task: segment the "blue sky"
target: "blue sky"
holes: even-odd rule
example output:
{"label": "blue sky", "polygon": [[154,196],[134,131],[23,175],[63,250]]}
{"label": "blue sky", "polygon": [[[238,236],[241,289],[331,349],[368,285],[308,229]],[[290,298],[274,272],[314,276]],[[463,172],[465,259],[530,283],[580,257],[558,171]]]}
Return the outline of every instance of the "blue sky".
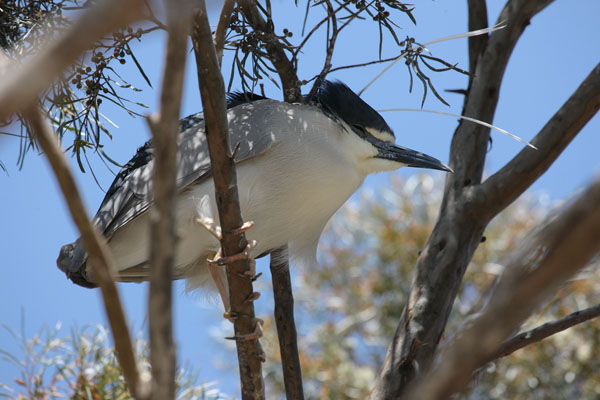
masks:
{"label": "blue sky", "polygon": [[[55,261],[60,245],[73,241],[78,235],[44,157],[29,153],[22,171],[16,166],[18,143],[14,138],[0,136],[0,159],[8,167],[8,174],[0,173],[0,246],[3,277],[0,281],[1,323],[18,329],[21,323],[21,308],[25,314],[26,333],[28,338],[45,323],[51,326],[62,320],[64,335],[74,325],[106,323],[99,292],[72,285],[56,268]],[[600,59],[598,16],[600,12],[600,3],[596,0],[580,0],[576,2],[558,1],[534,18],[517,45],[507,69],[494,124],[530,140],[574,90]],[[179,348],[179,359],[200,367],[200,378],[205,381],[231,379],[231,374],[217,368],[217,364],[230,362],[233,353],[211,337],[211,327],[221,325],[221,312],[216,299],[201,293],[185,295],[179,282],[175,291],[175,333]],[[532,190],[547,194],[556,201],[569,196],[597,174],[600,164],[597,153],[600,146],[600,118],[595,116],[552,167],[534,185]],[[395,131],[398,143],[447,161],[450,139],[456,125],[456,119],[431,114],[399,112],[383,115]],[[415,28],[407,18],[400,20],[404,29],[399,36],[413,36],[422,42],[466,31],[465,2],[421,1],[414,11],[418,24]],[[408,78],[403,64],[399,63],[365,92],[363,98],[376,109],[420,107],[422,91],[417,82],[412,94],[408,94]],[[133,50],[154,84],[152,90],[133,72],[132,84],[144,89],[138,100],[150,106],[148,112],[156,110],[159,93],[164,37],[158,33]],[[113,142],[105,141],[106,151],[119,162],[126,162],[150,135],[143,119],[132,119],[122,112],[116,111],[109,116],[120,128],[113,131],[115,138]],[[377,58],[377,25],[362,23],[347,32],[340,41],[334,60],[334,66]],[[129,321],[139,329],[145,321],[146,285],[120,284]],[[486,172],[491,174],[521,150],[523,145],[499,133],[493,133],[493,145],[487,157]],[[467,40],[457,40],[430,46],[433,55],[467,68]],[[182,116],[200,111],[200,104],[192,55],[189,56]],[[322,67],[323,43],[318,37],[306,51],[300,65],[301,78],[311,77]],[[89,212],[94,213],[104,195],[89,174],[82,175],[72,164]],[[284,11],[284,2],[273,2],[278,30],[289,28],[298,38],[302,21],[302,10]],[[342,71],[329,77],[342,80],[357,92],[383,67],[376,66],[368,69]],[[466,79],[455,72],[432,75],[438,90],[464,88]],[[448,93],[443,96],[452,104],[450,110],[429,95],[424,108],[461,113],[461,95]],[[0,329],[0,348],[19,355],[17,344],[9,334]],[[93,161],[98,178],[105,190],[114,177],[99,162]],[[11,365],[0,360],[0,383],[9,382],[17,373]],[[387,173],[367,179],[366,185],[375,187],[386,183]],[[502,2],[490,0],[490,23],[494,23]],[[273,308],[265,295],[258,304],[261,313],[266,314]],[[397,173],[407,176],[422,171],[406,168]],[[276,88],[267,86],[267,94],[280,99]],[[270,281],[267,268],[259,263],[265,282]],[[385,42],[390,55],[396,54],[388,37]],[[215,21],[217,5],[213,4],[211,21]]]}

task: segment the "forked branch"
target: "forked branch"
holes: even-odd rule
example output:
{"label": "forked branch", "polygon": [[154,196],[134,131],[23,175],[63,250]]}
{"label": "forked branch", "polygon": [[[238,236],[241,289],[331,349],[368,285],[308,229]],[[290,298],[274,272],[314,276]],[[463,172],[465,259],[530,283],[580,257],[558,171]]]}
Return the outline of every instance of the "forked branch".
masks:
{"label": "forked branch", "polygon": [[444,399],[461,389],[470,381],[473,371],[482,366],[489,360],[504,349],[505,340],[538,306],[557,290],[564,281],[575,274],[600,252],[600,179],[597,179],[583,194],[559,215],[550,217],[550,221],[539,228],[536,234],[526,240],[524,246],[512,256],[506,267],[506,273],[500,280],[495,291],[486,307],[470,326],[465,329],[440,357],[441,362],[434,370],[424,376],[404,398],[408,399],[417,398],[427,400]]}

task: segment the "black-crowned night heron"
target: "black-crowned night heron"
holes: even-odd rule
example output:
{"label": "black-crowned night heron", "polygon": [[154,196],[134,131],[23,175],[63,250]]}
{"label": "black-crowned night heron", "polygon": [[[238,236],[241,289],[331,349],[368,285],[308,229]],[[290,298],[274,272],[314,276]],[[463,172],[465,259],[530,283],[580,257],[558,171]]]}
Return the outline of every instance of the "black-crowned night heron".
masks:
{"label": "black-crowned night heron", "polygon": [[[381,116],[341,82],[325,82],[309,104],[291,104],[264,98],[258,95],[237,93],[228,97],[228,118],[231,147],[240,144],[236,156],[239,197],[243,218],[256,224],[247,233],[248,240],[256,240],[255,255],[262,255],[287,244],[292,261],[314,262],[318,240],[327,221],[358,188],[369,174],[409,166],[450,171],[449,167],[436,159],[422,153],[395,145],[393,131]],[[210,281],[206,259],[219,251],[220,243],[198,221],[218,221],[203,115],[199,113],[181,120],[177,182],[178,188],[176,218],[178,241],[173,279],[188,278],[188,289],[203,286]],[[149,210],[152,206],[152,144],[149,140],[120,171],[108,191],[94,219],[95,224],[108,240],[120,281],[143,281],[149,278]],[[74,283],[87,287],[95,287],[95,279],[86,263],[86,254],[81,241],[77,241],[61,248],[57,264]]]}

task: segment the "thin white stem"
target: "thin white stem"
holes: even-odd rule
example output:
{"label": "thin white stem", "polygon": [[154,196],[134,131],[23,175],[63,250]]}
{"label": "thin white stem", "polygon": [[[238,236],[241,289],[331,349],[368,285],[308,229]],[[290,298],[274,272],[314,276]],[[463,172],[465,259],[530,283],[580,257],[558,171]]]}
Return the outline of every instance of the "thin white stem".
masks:
{"label": "thin white stem", "polygon": [[[422,48],[429,53],[427,46],[441,42],[462,38],[476,36],[486,34],[503,28],[507,26],[502,22],[492,27],[453,35],[430,41],[418,46]],[[387,71],[392,67],[400,60],[405,57],[407,53],[403,52],[402,54],[397,57],[394,61],[386,67],[367,84],[363,89],[358,92],[359,96]]]}
{"label": "thin white stem", "polygon": [[404,111],[419,112],[423,112],[437,114],[459,118],[468,121],[484,126],[488,128],[493,129],[499,132],[509,136],[518,141],[538,151],[538,148],[532,144],[525,140],[503,129],[482,121],[477,119],[452,113],[433,110],[416,109],[402,108],[395,108],[393,109],[388,109],[378,110],[378,112]]}

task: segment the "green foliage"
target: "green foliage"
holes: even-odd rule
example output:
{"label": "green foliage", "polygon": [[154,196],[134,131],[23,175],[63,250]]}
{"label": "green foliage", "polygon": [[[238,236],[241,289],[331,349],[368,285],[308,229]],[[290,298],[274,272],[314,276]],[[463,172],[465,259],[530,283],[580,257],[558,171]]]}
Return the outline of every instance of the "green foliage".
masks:
{"label": "green foliage", "polygon": [[[87,150],[94,150],[103,159],[115,164],[102,150],[103,135],[111,139],[110,126],[117,127],[102,111],[102,105],[109,102],[133,116],[141,116],[139,111],[147,106],[130,98],[131,94],[141,90],[132,85],[117,72],[129,60],[134,63],[144,80],[150,85],[150,81],[132,51],[130,43],[141,40],[142,36],[163,28],[159,21],[149,16],[151,25],[134,29],[129,26],[98,41],[52,84],[38,100],[39,105],[53,125],[58,135],[63,140],[66,134],[72,134],[72,143],[68,148],[77,159],[80,169],[85,172],[84,165],[87,161]],[[70,26],[72,19],[89,6],[90,1],[64,0],[46,0],[36,1],[12,0],[0,4],[0,45],[8,57],[15,60],[22,60],[33,55]],[[0,122],[0,129],[7,127],[17,120],[19,133],[0,132],[20,138],[19,166],[23,164],[27,152],[35,147],[27,121],[18,113],[14,118]]]}
{"label": "green foliage", "polygon": [[[295,293],[300,316],[298,332],[309,334],[299,338],[303,376],[307,398],[367,399],[407,299],[415,263],[435,223],[442,195],[442,184],[425,174],[404,180],[395,175],[386,188],[364,193],[360,200],[349,204],[335,217],[322,240],[320,266],[298,271],[300,282]],[[464,397],[470,399],[532,399],[597,398],[600,394],[600,383],[595,372],[600,366],[594,355],[598,352],[600,323],[592,321],[530,346],[491,364],[481,371]],[[541,221],[551,207],[543,196],[528,196],[520,199],[496,218],[487,228],[484,241],[475,253],[454,306],[442,345],[472,312],[477,310],[479,300],[502,270],[503,258],[516,248],[526,233]],[[591,305],[600,295],[600,277],[597,272],[590,271],[567,284],[554,300],[527,321],[523,329],[529,329]],[[281,388],[278,356],[270,354],[271,358],[266,368],[274,387]],[[264,329],[269,335],[275,329]]]}
{"label": "green foliage", "polygon": [[[43,400],[68,398],[73,399],[100,400],[109,399],[118,400],[131,398],[120,367],[115,356],[115,351],[109,342],[108,333],[103,326],[88,326],[82,329],[72,329],[67,337],[60,337],[60,323],[54,328],[45,327],[30,339],[26,339],[23,333],[19,334],[4,325],[1,326],[10,333],[20,345],[22,355],[14,355],[0,349],[1,358],[14,369],[16,375],[12,385],[6,384],[0,386],[0,396],[15,399]],[[178,388],[177,399],[221,399],[225,398],[217,389],[211,388],[212,384],[197,384],[197,374],[185,368],[180,368],[176,379]],[[146,341],[139,338],[135,341],[136,356],[141,371],[149,371],[149,347]]]}

